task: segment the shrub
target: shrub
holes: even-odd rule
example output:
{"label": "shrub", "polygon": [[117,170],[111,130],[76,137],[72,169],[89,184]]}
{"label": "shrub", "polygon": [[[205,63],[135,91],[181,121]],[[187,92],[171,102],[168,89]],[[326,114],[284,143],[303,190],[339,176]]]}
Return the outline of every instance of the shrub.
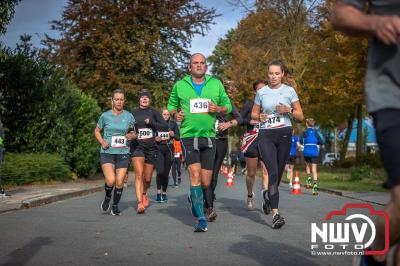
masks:
{"label": "shrub", "polygon": [[381,176],[377,175],[373,170],[371,166],[367,164],[361,165],[363,166],[353,168],[350,173],[350,181],[358,181],[364,179],[373,179],[380,180],[381,178]]}
{"label": "shrub", "polygon": [[38,51],[30,49],[27,43],[24,50],[18,49],[13,51],[9,49],[0,49],[5,54],[5,59],[0,62],[0,103],[1,117],[3,121],[5,134],[5,148],[12,153],[58,153],[74,172],[80,177],[88,177],[96,171],[99,165],[97,161],[99,146],[95,139],[93,132],[100,113],[100,109],[96,101],[83,93],[71,82],[66,78],[63,69],[48,62],[38,55]]}
{"label": "shrub", "polygon": [[2,172],[2,177],[5,183],[20,185],[24,184],[28,184],[36,182],[47,182],[51,180],[56,180],[67,181],[70,177],[70,172],[68,167],[61,156],[56,154],[42,153],[6,153],[4,157],[4,162]]}

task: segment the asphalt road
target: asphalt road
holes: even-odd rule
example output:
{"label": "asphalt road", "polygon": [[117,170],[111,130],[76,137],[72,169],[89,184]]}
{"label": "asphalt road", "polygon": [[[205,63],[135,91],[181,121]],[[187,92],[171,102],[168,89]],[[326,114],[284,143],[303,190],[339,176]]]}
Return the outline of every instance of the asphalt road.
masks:
{"label": "asphalt road", "polygon": [[[259,179],[255,185],[256,196],[255,203],[258,208],[254,211],[248,211],[245,204],[246,194],[244,176],[237,176],[233,187],[225,187],[225,178],[221,176],[217,191],[216,209],[219,215],[216,222],[210,223],[208,233],[193,233],[194,218],[190,214],[187,201],[188,183],[185,170],[182,183],[178,189],[170,187],[168,191],[169,203],[159,204],[153,202],[144,215],[138,215],[135,211],[136,203],[132,186],[125,189],[120,205],[123,214],[118,217],[101,214],[100,204],[105,194],[101,192],[40,207],[1,214],[0,223],[1,244],[0,249],[0,264],[5,265],[192,265],[338,265],[343,266],[352,264],[353,256],[312,256],[310,252],[310,234],[311,222],[320,221],[331,210],[341,209],[344,204],[358,202],[347,198],[323,193],[316,197],[306,190],[304,195],[291,195],[287,185],[282,185],[280,191],[280,210],[287,223],[281,230],[271,229],[272,216],[263,214],[260,209],[260,184]],[[149,195],[154,199],[155,187],[153,183]]]}

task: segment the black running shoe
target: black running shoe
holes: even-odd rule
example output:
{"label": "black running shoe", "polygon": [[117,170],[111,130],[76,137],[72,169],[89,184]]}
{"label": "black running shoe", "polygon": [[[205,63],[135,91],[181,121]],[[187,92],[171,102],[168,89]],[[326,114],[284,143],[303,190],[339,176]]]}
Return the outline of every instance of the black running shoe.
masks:
{"label": "black running shoe", "polygon": [[281,217],[279,213],[276,213],[273,217],[272,224],[272,228],[274,229],[278,229],[282,227],[285,223],[285,221],[283,217]]}
{"label": "black running shoe", "polygon": [[211,207],[207,209],[205,213],[206,213],[206,215],[208,222],[212,222],[216,220],[217,216],[218,216],[216,212],[213,208],[211,208]]}
{"label": "black running shoe", "polygon": [[121,212],[119,210],[118,205],[112,205],[111,211],[111,215],[116,216],[122,215],[121,214]]}
{"label": "black running shoe", "polygon": [[268,195],[263,195],[262,208],[263,212],[267,215],[270,214],[271,210],[270,200],[265,197]]}
{"label": "black running shoe", "polygon": [[101,204],[101,209],[103,212],[107,212],[110,208],[110,205],[111,197],[105,197],[102,203]]}

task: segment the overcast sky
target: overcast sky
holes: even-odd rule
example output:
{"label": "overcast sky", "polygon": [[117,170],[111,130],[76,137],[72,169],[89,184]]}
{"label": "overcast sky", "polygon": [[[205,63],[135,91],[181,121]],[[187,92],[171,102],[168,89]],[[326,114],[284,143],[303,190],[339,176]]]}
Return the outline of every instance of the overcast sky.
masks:
{"label": "overcast sky", "polygon": [[[50,26],[49,21],[61,19],[61,13],[68,0],[22,0],[16,8],[14,17],[8,26],[6,34],[1,36],[0,41],[13,48],[19,40],[19,36],[25,33],[33,36],[32,37],[33,46],[40,47],[40,40],[44,38],[44,32],[53,37],[57,36],[56,32],[50,30]],[[205,37],[198,36],[193,39],[192,44],[191,52],[201,52],[208,56],[211,54],[219,38],[223,37],[229,29],[236,27],[241,18],[245,17],[245,11],[241,8],[233,6],[228,0],[198,0],[204,7],[214,7],[221,16],[215,19],[216,24],[211,26],[211,29]]]}

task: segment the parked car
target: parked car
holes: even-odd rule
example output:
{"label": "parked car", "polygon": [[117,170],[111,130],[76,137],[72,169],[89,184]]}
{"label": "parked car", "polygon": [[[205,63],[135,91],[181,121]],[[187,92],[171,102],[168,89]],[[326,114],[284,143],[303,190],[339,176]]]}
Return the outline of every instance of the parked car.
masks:
{"label": "parked car", "polygon": [[323,165],[326,166],[332,166],[334,161],[335,161],[340,159],[340,157],[339,153],[326,153],[322,162]]}

